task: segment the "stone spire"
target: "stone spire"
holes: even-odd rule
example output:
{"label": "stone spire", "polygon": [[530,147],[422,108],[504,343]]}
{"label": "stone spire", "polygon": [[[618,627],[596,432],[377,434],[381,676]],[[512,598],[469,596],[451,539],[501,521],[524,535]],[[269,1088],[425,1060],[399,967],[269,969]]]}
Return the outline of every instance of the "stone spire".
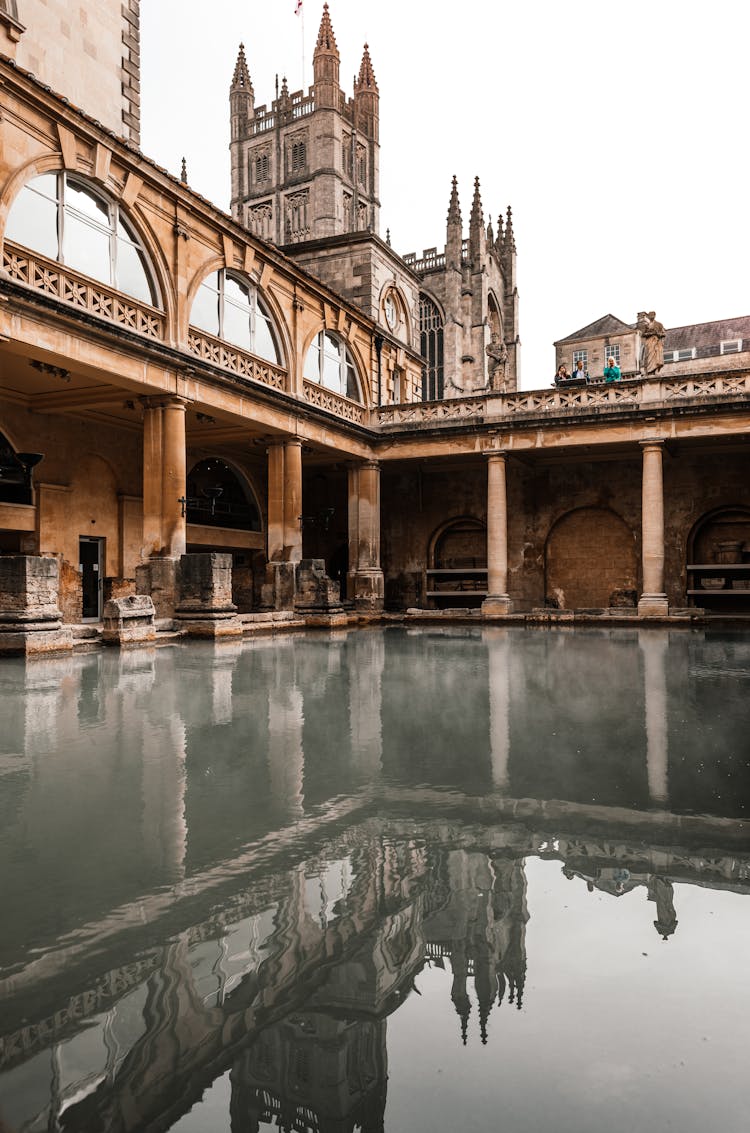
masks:
{"label": "stone spire", "polygon": [[313,69],[316,107],[339,109],[342,97],[339,83],[340,57],[330,17],[327,3],[325,3],[313,58]]}
{"label": "stone spire", "polygon": [[462,260],[462,219],[459,200],[456,175],[452,179],[452,185],[447,220],[446,246],[445,251],[447,267],[460,269]]}
{"label": "stone spire", "polygon": [[474,180],[474,193],[470,221],[469,241],[471,258],[474,264],[478,265],[483,259],[486,248],[486,234],[484,228],[483,214],[481,201],[479,176]]}
{"label": "stone spire", "polygon": [[512,222],[512,211],[511,206],[507,206],[507,210],[503,250],[506,252],[516,252],[516,247]]}
{"label": "stone spire", "polygon": [[188,182],[186,159],[184,155],[182,158],[180,180],[183,184],[187,184]]}
{"label": "stone spire", "polygon": [[249,122],[254,116],[254,92],[244,51],[244,46],[241,42],[230,89],[231,140],[235,141],[247,136],[247,127]]}
{"label": "stone spire", "polygon": [[355,81],[354,94],[355,122],[358,130],[377,141],[379,133],[379,90],[369,53],[369,45],[365,44],[358,77]]}
{"label": "stone spire", "polygon": [[503,216],[500,212],[497,219],[497,230],[496,247],[498,252],[502,251],[502,249],[504,238],[504,231]]}

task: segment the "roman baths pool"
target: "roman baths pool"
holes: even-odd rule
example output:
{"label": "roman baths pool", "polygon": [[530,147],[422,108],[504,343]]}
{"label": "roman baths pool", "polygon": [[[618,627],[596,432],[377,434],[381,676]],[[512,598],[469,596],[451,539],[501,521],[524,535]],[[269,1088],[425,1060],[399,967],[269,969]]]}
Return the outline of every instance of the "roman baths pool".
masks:
{"label": "roman baths pool", "polygon": [[747,1131],[746,1064],[750,1035],[750,634],[732,630],[455,628],[369,629],[81,655],[0,664],[0,1129],[5,1133],[144,1133],[246,1133],[275,1128],[297,1131],[583,1133]]}

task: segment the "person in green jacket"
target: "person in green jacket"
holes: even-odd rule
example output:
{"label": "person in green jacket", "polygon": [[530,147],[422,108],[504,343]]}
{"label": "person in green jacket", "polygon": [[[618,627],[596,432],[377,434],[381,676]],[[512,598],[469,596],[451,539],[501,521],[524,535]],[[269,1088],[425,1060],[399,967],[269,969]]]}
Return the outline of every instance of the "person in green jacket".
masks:
{"label": "person in green jacket", "polygon": [[614,357],[610,357],[607,361],[607,365],[603,371],[603,375],[606,382],[621,381],[621,374],[620,367],[616,365]]}

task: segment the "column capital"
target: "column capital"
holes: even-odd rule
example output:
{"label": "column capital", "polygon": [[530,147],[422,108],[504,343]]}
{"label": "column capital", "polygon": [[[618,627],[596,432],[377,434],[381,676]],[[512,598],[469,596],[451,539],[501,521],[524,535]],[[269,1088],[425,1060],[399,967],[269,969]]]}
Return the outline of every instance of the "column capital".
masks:
{"label": "column capital", "polygon": [[185,412],[190,400],[176,395],[162,394],[164,395],[157,395],[141,396],[138,400],[144,409],[153,409],[168,408],[181,409]]}
{"label": "column capital", "polygon": [[483,455],[487,457],[488,461],[500,461],[507,462],[508,456],[507,450],[503,449],[483,449]]}
{"label": "column capital", "polygon": [[666,438],[650,438],[652,439],[641,440],[638,442],[641,449],[645,451],[650,450],[656,450],[663,451],[666,442]]}
{"label": "column capital", "polygon": [[304,442],[302,438],[298,437],[288,437],[283,440],[284,447],[298,447],[302,449]]}

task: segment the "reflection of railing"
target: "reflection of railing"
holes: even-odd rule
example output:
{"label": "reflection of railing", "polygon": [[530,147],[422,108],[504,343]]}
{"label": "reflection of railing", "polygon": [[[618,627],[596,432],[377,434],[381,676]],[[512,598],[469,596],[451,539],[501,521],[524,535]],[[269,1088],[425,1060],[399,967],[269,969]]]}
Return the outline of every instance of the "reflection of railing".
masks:
{"label": "reflection of railing", "polygon": [[405,403],[378,407],[375,412],[376,423],[382,427],[429,423],[457,423],[464,419],[502,419],[579,411],[584,414],[606,408],[642,408],[651,410],[661,404],[671,405],[681,400],[706,399],[731,399],[740,396],[744,402],[750,394],[750,370],[725,374],[699,375],[677,378],[658,377],[617,382],[585,384],[503,394],[484,394],[440,401]]}
{"label": "reflection of railing", "polygon": [[245,352],[240,349],[212,336],[190,328],[188,335],[188,347],[191,352],[202,360],[218,367],[239,378],[259,382],[278,390],[287,390],[287,376],[284,370],[272,363]]}
{"label": "reflection of railing", "polygon": [[314,382],[304,381],[304,395],[307,402],[316,407],[327,411],[356,424],[364,425],[366,412],[364,407]]}
{"label": "reflection of railing", "polygon": [[3,266],[10,278],[34,288],[94,315],[159,341],[164,338],[165,317],[163,313],[150,306],[114,290],[99,282],[94,282],[62,265],[8,243],[3,248]]}

